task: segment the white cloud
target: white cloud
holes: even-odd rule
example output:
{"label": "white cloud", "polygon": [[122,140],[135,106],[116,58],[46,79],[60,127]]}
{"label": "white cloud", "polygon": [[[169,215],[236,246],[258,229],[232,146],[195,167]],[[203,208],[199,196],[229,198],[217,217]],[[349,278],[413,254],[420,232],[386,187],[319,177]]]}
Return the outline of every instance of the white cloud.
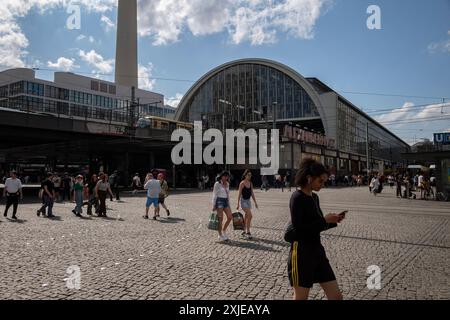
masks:
{"label": "white cloud", "polygon": [[98,71],[102,73],[111,73],[114,69],[114,59],[110,59],[106,60],[99,54],[94,50],[92,50],[89,52],[85,52],[84,50],[80,50],[79,53],[80,58]]}
{"label": "white cloud", "polygon": [[[62,8],[71,2],[64,0],[2,0],[0,8],[0,68],[4,68],[25,67],[24,57],[29,53],[25,50],[29,46],[29,41],[18,23],[17,19],[24,17],[32,10],[37,10],[41,15],[47,11],[58,7]],[[116,0],[77,0],[76,3],[82,5],[90,12],[105,12],[112,9],[116,4]]]}
{"label": "white cloud", "polygon": [[111,19],[104,15],[102,15],[100,20],[102,25],[106,32],[108,32],[114,29],[115,29],[115,25],[113,21]]}
{"label": "white cloud", "polygon": [[269,0],[212,0],[208,1],[200,0],[183,1],[175,0],[140,0],[139,5],[139,31],[141,36],[152,36],[154,45],[162,45],[178,41],[183,31],[187,30],[196,36],[207,35],[222,32],[227,32],[232,43],[238,44],[247,41],[254,45],[258,45],[277,42],[279,32],[301,39],[310,39],[314,37],[313,30],[317,20],[326,8],[330,5],[332,0],[283,0],[279,1]]}
{"label": "white cloud", "polygon": [[[311,39],[314,35],[314,27],[319,17],[333,0],[188,0],[139,0],[139,32],[141,36],[151,36],[155,45],[162,45],[178,41],[185,30],[196,36],[201,36],[224,32],[228,34],[231,42],[237,44],[247,41],[254,45],[258,45],[277,42],[280,32],[301,39]],[[24,57],[28,54],[26,50],[29,44],[27,37],[22,31],[17,19],[24,17],[32,10],[37,10],[41,15],[57,8],[62,10],[71,2],[67,0],[2,0],[0,8],[0,67],[25,67]],[[82,5],[87,12],[102,12],[101,23],[107,31],[115,27],[114,22],[104,14],[117,6],[117,0],[78,0],[73,3]],[[450,44],[440,44],[446,50],[450,50]],[[87,36],[79,35],[77,41],[83,40]],[[94,38],[89,38],[90,42],[94,42]],[[430,45],[432,50],[437,46]]]}
{"label": "white cloud", "polygon": [[84,40],[86,37],[86,36],[82,34],[80,35],[75,39],[78,41]]}
{"label": "white cloud", "polygon": [[177,108],[183,97],[183,94],[179,93],[178,93],[173,97],[167,98],[165,104],[171,106],[175,108]]}
{"label": "white cloud", "polygon": [[[429,124],[425,119],[434,118],[438,118],[441,116],[448,116],[450,112],[450,103],[440,104],[433,104],[425,106],[418,108],[413,108],[416,106],[410,102],[406,102],[402,107],[393,110],[387,113],[373,117],[382,124],[384,123],[389,126],[399,128],[408,125],[412,124],[402,123],[404,121],[414,120],[419,120],[423,119],[424,121],[422,126],[428,126]],[[413,126],[417,127],[422,124],[418,123],[414,123]],[[397,120],[399,122],[396,124]]]}
{"label": "white cloud", "polygon": [[[434,42],[428,45],[428,48],[427,48],[430,53],[435,53],[439,52],[450,53],[450,39],[448,39],[438,42]],[[450,30],[446,33],[450,36]]]}
{"label": "white cloud", "polygon": [[48,67],[57,69],[58,70],[67,71],[65,72],[71,71],[75,68],[76,68],[80,67],[75,65],[75,61],[76,60],[63,57],[60,57],[55,63],[48,61],[47,66],[48,64]]}
{"label": "white cloud", "polygon": [[147,66],[139,64],[138,69],[138,86],[140,89],[147,90],[151,91],[153,89],[155,82],[155,80],[150,78],[152,77],[153,65],[154,64],[150,63]]}

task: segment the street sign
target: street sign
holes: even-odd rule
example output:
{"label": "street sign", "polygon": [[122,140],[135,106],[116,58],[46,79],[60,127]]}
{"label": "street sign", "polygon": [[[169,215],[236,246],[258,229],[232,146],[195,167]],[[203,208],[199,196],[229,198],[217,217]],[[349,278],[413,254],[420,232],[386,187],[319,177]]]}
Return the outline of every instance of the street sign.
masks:
{"label": "street sign", "polygon": [[434,136],[434,143],[437,144],[441,144],[445,145],[450,144],[450,132],[446,132],[448,133],[435,133]]}

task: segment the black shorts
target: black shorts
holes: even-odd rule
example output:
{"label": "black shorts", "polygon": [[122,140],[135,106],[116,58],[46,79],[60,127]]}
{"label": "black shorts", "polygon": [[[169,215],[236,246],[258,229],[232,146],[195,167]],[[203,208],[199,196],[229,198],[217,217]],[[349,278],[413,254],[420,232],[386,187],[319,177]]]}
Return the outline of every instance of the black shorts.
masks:
{"label": "black shorts", "polygon": [[288,262],[288,274],[291,287],[297,287],[312,288],[314,283],[323,283],[336,280],[335,275],[330,265],[324,249],[322,245],[303,245],[296,241],[291,246]]}
{"label": "black shorts", "polygon": [[164,204],[165,197],[164,199],[164,197],[160,197],[158,201],[159,201],[159,204]]}

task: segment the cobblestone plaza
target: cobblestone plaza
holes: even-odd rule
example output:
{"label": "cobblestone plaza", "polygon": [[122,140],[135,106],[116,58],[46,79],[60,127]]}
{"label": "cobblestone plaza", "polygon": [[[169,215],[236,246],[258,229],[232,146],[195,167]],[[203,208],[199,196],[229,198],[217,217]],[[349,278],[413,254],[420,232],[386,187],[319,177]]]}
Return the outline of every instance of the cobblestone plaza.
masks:
{"label": "cobblestone plaza", "polygon": [[[57,204],[54,210],[59,219],[51,220],[36,217],[37,204],[24,204],[19,207],[19,222],[1,217],[0,226],[0,246],[1,264],[0,299],[239,299],[262,299],[287,300],[293,298],[287,275],[287,261],[289,246],[283,239],[283,230],[289,219],[288,205],[290,193],[279,190],[256,191],[256,196],[261,209],[254,211],[253,240],[245,240],[240,237],[240,232],[229,229],[231,243],[217,243],[217,233],[206,228],[210,207],[211,193],[178,193],[169,197],[167,203],[172,212],[171,219],[166,219],[162,209],[162,218],[158,221],[142,219],[145,197],[124,197],[123,202],[109,202],[108,218],[77,218],[71,212],[73,203]],[[365,188],[325,189],[320,192],[322,210],[326,212],[339,212],[345,209],[349,210],[347,218],[339,227],[323,233],[322,240],[345,299],[450,299],[449,273],[450,257],[450,204],[438,202],[400,199],[395,198],[395,190],[388,187],[376,198]],[[377,265],[381,270],[381,290],[368,290],[367,285],[367,267]],[[71,266],[79,266],[81,274],[81,289],[69,289],[67,269]],[[316,284],[310,295],[311,299],[324,299],[324,294]],[[235,190],[230,196],[235,209],[237,195]]]}

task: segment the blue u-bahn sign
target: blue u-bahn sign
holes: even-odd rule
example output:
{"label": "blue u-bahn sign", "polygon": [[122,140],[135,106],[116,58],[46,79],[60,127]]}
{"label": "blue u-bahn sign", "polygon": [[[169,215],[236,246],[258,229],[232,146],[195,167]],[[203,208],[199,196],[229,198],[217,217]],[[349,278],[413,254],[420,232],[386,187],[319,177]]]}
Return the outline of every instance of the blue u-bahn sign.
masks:
{"label": "blue u-bahn sign", "polygon": [[450,144],[450,132],[446,132],[448,133],[435,133],[434,136],[434,143],[437,144]]}

